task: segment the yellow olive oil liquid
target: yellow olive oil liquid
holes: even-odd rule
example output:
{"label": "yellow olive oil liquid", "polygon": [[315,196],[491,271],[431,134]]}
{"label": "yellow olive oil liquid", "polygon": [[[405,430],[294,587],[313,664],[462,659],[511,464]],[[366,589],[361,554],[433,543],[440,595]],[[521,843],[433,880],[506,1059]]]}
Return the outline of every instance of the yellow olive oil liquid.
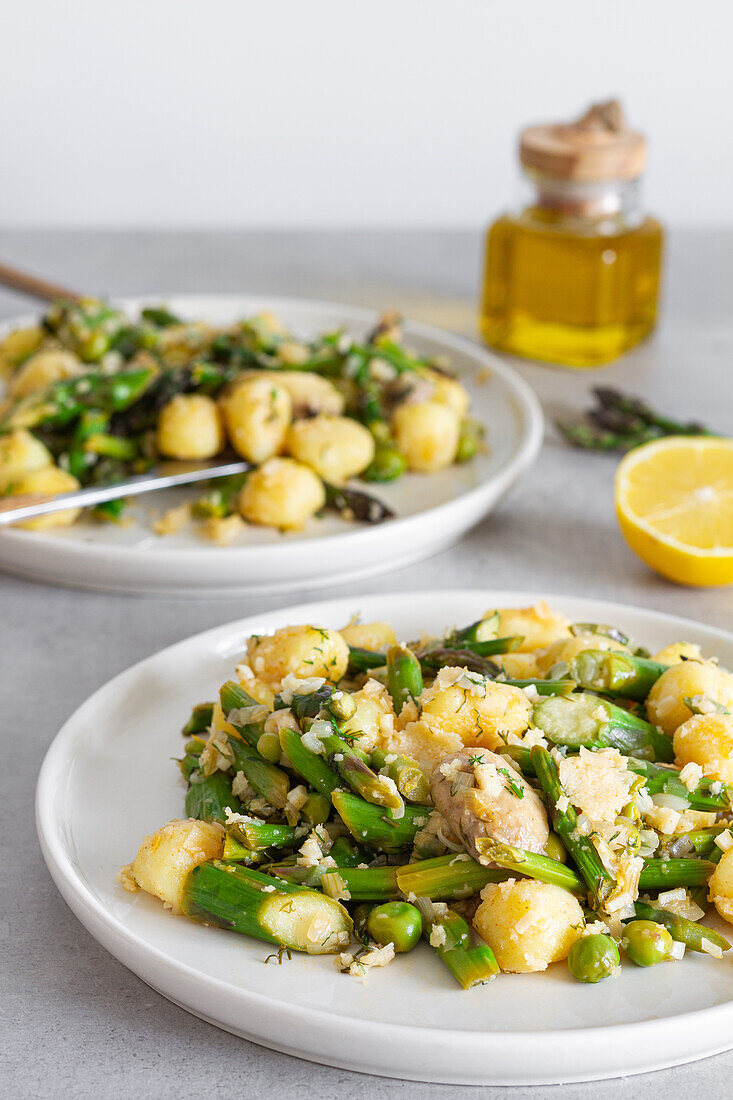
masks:
{"label": "yellow olive oil liquid", "polygon": [[481,315],[482,334],[490,345],[515,355],[558,363],[578,368],[593,367],[612,360],[644,339],[655,325],[663,228],[651,217],[633,227],[619,226],[618,232],[579,231],[560,213],[532,206],[521,215],[500,217],[487,234],[487,256]]}

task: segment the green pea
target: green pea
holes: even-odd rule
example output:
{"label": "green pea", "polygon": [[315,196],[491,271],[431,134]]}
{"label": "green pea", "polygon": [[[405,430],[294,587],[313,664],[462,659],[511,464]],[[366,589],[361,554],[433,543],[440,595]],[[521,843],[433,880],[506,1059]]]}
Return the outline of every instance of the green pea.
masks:
{"label": "green pea", "polygon": [[650,920],[635,920],[626,925],[622,942],[628,956],[636,965],[644,967],[654,966],[668,958],[673,942],[672,936],[662,925]]}
{"label": "green pea", "polygon": [[413,949],[419,941],[422,933],[422,919],[418,908],[406,902],[392,901],[373,907],[367,920],[367,930],[376,943],[383,945],[392,942],[396,953],[404,953]]}
{"label": "green pea", "polygon": [[603,934],[595,934],[585,936],[576,941],[571,948],[567,960],[570,973],[576,980],[587,983],[596,983],[612,975],[620,963],[619,951],[615,942],[610,936]]}
{"label": "green pea", "polygon": [[405,458],[396,447],[388,445],[378,446],[375,451],[374,457],[362,476],[366,481],[381,482],[391,481],[403,476],[407,465]]}

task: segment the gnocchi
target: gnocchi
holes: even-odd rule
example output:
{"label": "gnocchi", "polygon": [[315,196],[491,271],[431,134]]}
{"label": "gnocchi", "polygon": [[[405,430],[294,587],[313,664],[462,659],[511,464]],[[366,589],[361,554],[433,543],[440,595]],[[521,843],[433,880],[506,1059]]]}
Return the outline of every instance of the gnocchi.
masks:
{"label": "gnocchi", "polygon": [[214,401],[207,396],[195,394],[180,394],[173,398],[160,412],[157,430],[157,442],[160,453],[170,458],[191,460],[211,458],[223,449],[225,440],[219,412]]}
{"label": "gnocchi", "polygon": [[459,417],[450,406],[432,401],[399,405],[393,416],[392,424],[396,445],[404,455],[410,469],[421,472],[433,472],[446,468],[454,461],[459,441],[460,427]]}
{"label": "gnocchi", "polygon": [[670,735],[693,715],[685,700],[699,698],[726,707],[733,706],[733,677],[711,662],[688,660],[673,665],[663,672],[651,688],[647,700],[647,708],[650,721]]}
{"label": "gnocchi", "polygon": [[290,458],[275,457],[270,459],[249,475],[238,498],[239,509],[244,519],[252,523],[275,527],[284,530],[299,530],[324,506],[326,499],[323,483],[310,468]]}
{"label": "gnocchi", "polygon": [[[45,466],[28,471],[12,484],[10,491],[12,495],[32,494],[53,495],[72,491],[80,487],[79,481],[68,472],[52,465]],[[23,521],[17,525],[29,530],[41,530],[71,525],[78,517],[82,509],[77,507],[54,512]]]}
{"label": "gnocchi", "polygon": [[542,972],[550,965],[566,958],[572,946],[581,935],[584,927],[584,914],[579,902],[572,894],[558,886],[537,881],[509,879],[505,882],[488,884],[481,892],[481,902],[474,916],[473,925],[492,949],[501,970],[516,973]]}
{"label": "gnocchi", "polygon": [[365,470],[374,456],[375,450],[374,438],[367,428],[352,419],[341,417],[321,415],[297,421],[288,430],[285,442],[286,449],[291,456],[308,465],[327,482],[339,486]]}
{"label": "gnocchi", "polygon": [[0,493],[7,491],[18,479],[29,473],[53,465],[53,457],[43,443],[25,429],[17,429],[5,435],[0,435]]}
{"label": "gnocchi", "polygon": [[335,684],[345,675],[349,657],[348,647],[338,632],[309,625],[282,628],[271,635],[251,638],[247,650],[248,663],[256,677],[275,690],[279,690],[281,684],[285,677],[291,674],[303,679],[321,677]]}
{"label": "gnocchi", "polygon": [[133,863],[123,873],[129,886],[136,887],[158,898],[175,913],[181,913],[181,895],[186,878],[194,867],[209,860],[219,858],[223,852],[224,840],[224,830],[220,825],[192,819],[171,821],[153,834],[144,837]]}
{"label": "gnocchi", "polygon": [[246,377],[234,385],[222,400],[221,404],[227,434],[235,451],[248,461],[259,464],[281,451],[292,414],[292,401],[287,388],[272,378]]}
{"label": "gnocchi", "polygon": [[690,763],[698,764],[702,767],[705,775],[713,780],[733,784],[733,715],[727,714],[708,713],[692,716],[676,728],[673,739],[676,764],[681,768]]}

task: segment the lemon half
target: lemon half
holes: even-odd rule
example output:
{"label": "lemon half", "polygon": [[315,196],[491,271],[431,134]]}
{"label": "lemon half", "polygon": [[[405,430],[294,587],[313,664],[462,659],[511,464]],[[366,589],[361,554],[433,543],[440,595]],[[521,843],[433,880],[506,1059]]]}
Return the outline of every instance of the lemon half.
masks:
{"label": "lemon half", "polygon": [[646,444],[629,452],[620,463],[615,477],[615,507],[622,533],[630,546],[646,564],[664,576],[680,584],[703,586],[733,584],[733,440],[724,438],[672,436]]}

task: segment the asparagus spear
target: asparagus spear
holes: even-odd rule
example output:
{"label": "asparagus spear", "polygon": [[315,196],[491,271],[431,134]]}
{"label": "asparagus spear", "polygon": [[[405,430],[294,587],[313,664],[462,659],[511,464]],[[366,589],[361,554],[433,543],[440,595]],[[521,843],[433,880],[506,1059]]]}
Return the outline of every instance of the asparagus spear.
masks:
{"label": "asparagus spear", "polygon": [[423,935],[462,987],[465,990],[490,981],[498,974],[499,968],[493,953],[489,947],[457,912],[440,903],[436,906],[429,899],[417,898],[415,903],[423,919]]}
{"label": "asparagus spear", "polygon": [[494,678],[499,669],[492,662],[476,653],[469,648],[457,649],[453,648],[437,647],[421,653],[419,657],[421,670],[431,677],[437,671],[446,666],[463,667],[470,671],[478,673],[490,679]]}
{"label": "asparagus spear", "polygon": [[119,523],[127,506],[127,498],[117,498],[115,499],[101,502],[90,510],[91,517],[101,523]]}
{"label": "asparagus spear", "polygon": [[558,421],[557,426],[568,441],[575,446],[602,451],[615,450],[625,451],[650,440],[666,435],[703,435],[714,434],[697,422],[679,422],[658,413],[640,399],[626,395],[608,387],[597,387],[592,390],[597,404],[586,413],[586,422],[574,423]]}
{"label": "asparagus spear", "polygon": [[587,622],[576,622],[570,625],[570,632],[575,636],[586,634],[593,634],[608,638],[624,646],[628,646],[630,642],[629,637],[617,628],[612,625]]}
{"label": "asparagus spear", "polygon": [[234,863],[215,860],[198,865],[187,877],[182,893],[181,906],[184,913],[192,919],[254,937],[287,948],[314,954],[335,954],[348,944],[353,926],[347,911],[334,900],[306,887],[254,871]]}
{"label": "asparagus spear", "polygon": [[387,658],[385,653],[370,651],[363,648],[349,646],[349,674],[353,674],[381,667],[386,665]]}
{"label": "asparagus spear", "polygon": [[293,769],[308,782],[311,787],[330,800],[334,791],[342,785],[341,779],[321,755],[313,752],[303,744],[300,733],[283,726],[279,733],[281,747],[284,755]]}
{"label": "asparagus spear", "polygon": [[360,752],[352,747],[335,732],[335,723],[331,720],[319,719],[311,726],[309,737],[316,738],[331,765],[349,787],[367,801],[390,809],[398,818],[404,810],[404,803],[394,781],[387,776],[378,774],[365,762]]}
{"label": "asparagus spear", "polygon": [[371,762],[377,771],[385,770],[387,775],[394,781],[400,794],[411,803],[426,804],[430,799],[430,789],[428,781],[424,773],[416,761],[402,755],[388,753],[380,749],[373,749],[371,755]]}
{"label": "asparagus spear", "polygon": [[262,858],[262,853],[254,851],[242,844],[230,835],[226,834],[223,852],[221,858],[226,861],[232,860],[240,862],[244,862],[249,866],[259,862]]}
{"label": "asparagus spear", "polygon": [[159,327],[166,327],[182,323],[180,318],[179,318],[164,307],[146,307],[141,310],[141,315],[142,319]]}
{"label": "asparagus spear", "polygon": [[458,463],[464,463],[475,457],[481,447],[485,434],[484,425],[471,417],[464,417],[460,424],[459,439],[454,461]]}
{"label": "asparagus spear", "polygon": [[721,824],[662,838],[658,852],[659,856],[679,857],[690,855],[693,851],[695,855],[714,860],[714,853],[722,851],[715,845],[715,838],[728,828],[727,824]]}
{"label": "asparagus spear", "polygon": [[251,851],[260,851],[271,847],[280,848],[292,847],[303,834],[304,830],[295,828],[284,824],[267,823],[253,817],[241,815],[244,819],[228,826],[228,832]]}
{"label": "asparagus spear", "polygon": [[327,683],[315,691],[305,694],[294,694],[290,706],[294,716],[300,722],[307,718],[316,718],[323,707],[327,705],[333,695],[334,689],[332,685]]}
{"label": "asparagus spear", "polygon": [[286,773],[280,768],[261,757],[259,753],[237,737],[229,736],[227,740],[234,757],[233,769],[237,772],[243,772],[252,787],[270,804],[278,809],[284,809],[290,788],[290,782]]}
{"label": "asparagus spear", "polygon": [[589,748],[614,747],[624,754],[659,761],[671,762],[674,757],[671,739],[649,723],[635,716],[628,711],[594,695],[577,693],[566,697],[550,697],[535,706],[533,713],[533,723],[550,742],[575,748],[582,746]]}
{"label": "asparagus spear", "polygon": [[334,511],[346,518],[370,524],[377,524],[395,517],[394,511],[375,497],[363,491],[349,488],[337,487],[324,482],[324,486],[326,501],[325,507],[329,510]]}
{"label": "asparagus spear", "polygon": [[681,886],[697,886],[706,883],[716,867],[713,862],[696,858],[682,858],[680,859],[646,859],[641,873],[639,885],[640,889],[659,889],[664,890]]}
{"label": "asparagus spear", "polygon": [[[500,638],[495,637],[482,640],[478,639],[474,640],[459,635],[454,636],[446,641],[444,648],[451,650],[454,649],[471,652],[481,657],[500,655],[516,651],[525,639],[521,636],[508,636]],[[427,650],[428,656],[432,650]]]}
{"label": "asparagus spear", "polygon": [[90,453],[85,446],[89,437],[106,429],[109,424],[109,414],[102,410],[96,409],[89,409],[83,411],[79,417],[73,433],[67,454],[69,472],[81,482],[85,483],[90,468],[96,461],[94,455]]}
{"label": "asparagus spear", "polygon": [[237,509],[237,499],[247,477],[247,472],[218,479],[209,483],[209,488],[193,505],[193,514],[199,518],[205,519],[212,518],[224,518],[233,514]]}
{"label": "asparagus spear", "polygon": [[86,409],[100,409],[111,412],[124,410],[137,401],[153,383],[158,371],[150,366],[145,368],[122,370],[114,374],[90,372],[75,378],[60,381],[37,393],[31,394],[19,401],[5,418],[5,426],[15,428],[31,428],[42,426],[62,427],[69,423]]}
{"label": "asparagus spear", "polygon": [[[733,801],[733,787],[716,783],[711,779],[703,777],[693,791],[689,791],[679,778],[679,770],[631,757],[628,761],[628,768],[635,773],[644,777],[648,793],[652,796],[659,793],[672,794],[687,801],[692,810],[729,812]],[[712,792],[711,787],[715,787],[717,793]]]}
{"label": "asparagus spear", "polygon": [[335,789],[332,794],[332,800],[334,807],[349,831],[357,842],[387,853],[395,853],[409,849],[419,828],[426,822],[429,811],[425,806],[404,805],[404,812],[398,819],[391,810],[370,803],[350,792]]}
{"label": "asparagus spear", "polygon": [[387,866],[383,867],[357,868],[345,867],[331,868],[320,866],[309,868],[296,865],[282,864],[274,864],[267,868],[267,872],[291,882],[298,883],[315,888],[323,888],[323,878],[330,874],[338,874],[342,881],[343,887],[349,896],[346,900],[357,901],[379,901],[388,900],[399,896],[396,872],[397,868]]}
{"label": "asparagus spear", "polygon": [[387,679],[388,689],[393,701],[395,713],[399,716],[406,702],[416,700],[422,692],[423,684],[420,662],[414,653],[404,646],[391,646],[387,653]]}
{"label": "asparagus spear", "polygon": [[496,750],[498,754],[506,756],[515,762],[525,777],[534,777],[535,773],[530,754],[530,749],[519,745],[507,745],[499,746]]}
{"label": "asparagus spear", "polygon": [[557,885],[575,894],[583,894],[585,890],[585,882],[573,869],[550,857],[526,851],[507,844],[503,844],[490,838],[478,838],[475,843],[480,854],[504,869],[517,872],[540,881]]}
{"label": "asparagus spear", "polygon": [[577,814],[573,806],[569,804],[566,810],[560,810],[557,805],[564,793],[561,786],[556,762],[543,746],[533,746],[530,751],[530,761],[545,794],[554,829],[560,836],[573,859],[588,887],[591,908],[600,908],[615,886],[613,878],[603,865],[591,839],[579,833],[577,826]]}
{"label": "asparagus spear", "polygon": [[509,876],[505,871],[484,867],[466,854],[440,856],[407,864],[396,869],[398,887],[405,897],[423,897],[440,901],[459,900],[473,896],[489,883],[505,881]]}
{"label": "asparagus spear", "polygon": [[263,707],[258,703],[234,681],[227,681],[220,690],[220,704],[225,720],[235,728],[245,742],[255,749],[258,742],[264,731],[264,722],[257,715],[263,713]]}
{"label": "asparagus spear", "polygon": [[306,824],[312,826],[323,824],[329,819],[331,812],[331,803],[329,798],[316,791],[311,791],[308,795],[305,802],[300,810],[300,819]]}
{"label": "asparagus spear", "polygon": [[691,950],[705,953],[704,942],[706,941],[723,951],[729,950],[731,945],[725,938],[710,928],[682,917],[675,913],[637,900],[635,904],[635,918],[628,918],[650,920],[665,926],[670,933],[673,939],[684,944]]}
{"label": "asparagus spear", "polygon": [[570,674],[582,688],[636,700],[645,700],[657,679],[669,666],[648,659],[637,657],[617,651],[587,650],[577,655],[570,663]]}
{"label": "asparagus spear", "polygon": [[340,836],[333,841],[329,854],[339,868],[356,868],[359,864],[368,862],[371,857],[353,841],[350,837]]}
{"label": "asparagus spear", "polygon": [[233,794],[231,780],[223,772],[214,772],[211,776],[191,775],[189,788],[185,801],[186,816],[200,820],[225,824],[227,807],[238,813],[242,808],[240,800]]}
{"label": "asparagus spear", "polygon": [[533,678],[525,679],[514,679],[501,676],[493,676],[494,681],[521,689],[532,688],[541,696],[570,695],[575,691],[577,684],[574,679],[568,679],[546,680]]}
{"label": "asparagus spear", "polygon": [[195,705],[192,710],[191,715],[181,731],[182,735],[187,737],[207,731],[211,723],[213,715],[213,703],[206,702]]}
{"label": "asparagus spear", "polygon": [[178,762],[180,770],[187,783],[190,782],[191,777],[195,771],[199,769],[199,764],[198,755],[193,755],[187,752],[183,756]]}
{"label": "asparagus spear", "polygon": [[[477,848],[502,869],[485,867],[467,856],[443,856],[408,864],[397,869],[398,886],[405,895],[425,896],[435,900],[457,900],[476,895],[487,883],[504,881],[511,872],[558,885],[578,895],[585,892],[583,880],[573,869],[547,856],[523,851],[483,837],[477,841]],[[665,889],[706,882],[713,865],[698,859],[657,860],[646,859],[641,872],[639,889]]]}

